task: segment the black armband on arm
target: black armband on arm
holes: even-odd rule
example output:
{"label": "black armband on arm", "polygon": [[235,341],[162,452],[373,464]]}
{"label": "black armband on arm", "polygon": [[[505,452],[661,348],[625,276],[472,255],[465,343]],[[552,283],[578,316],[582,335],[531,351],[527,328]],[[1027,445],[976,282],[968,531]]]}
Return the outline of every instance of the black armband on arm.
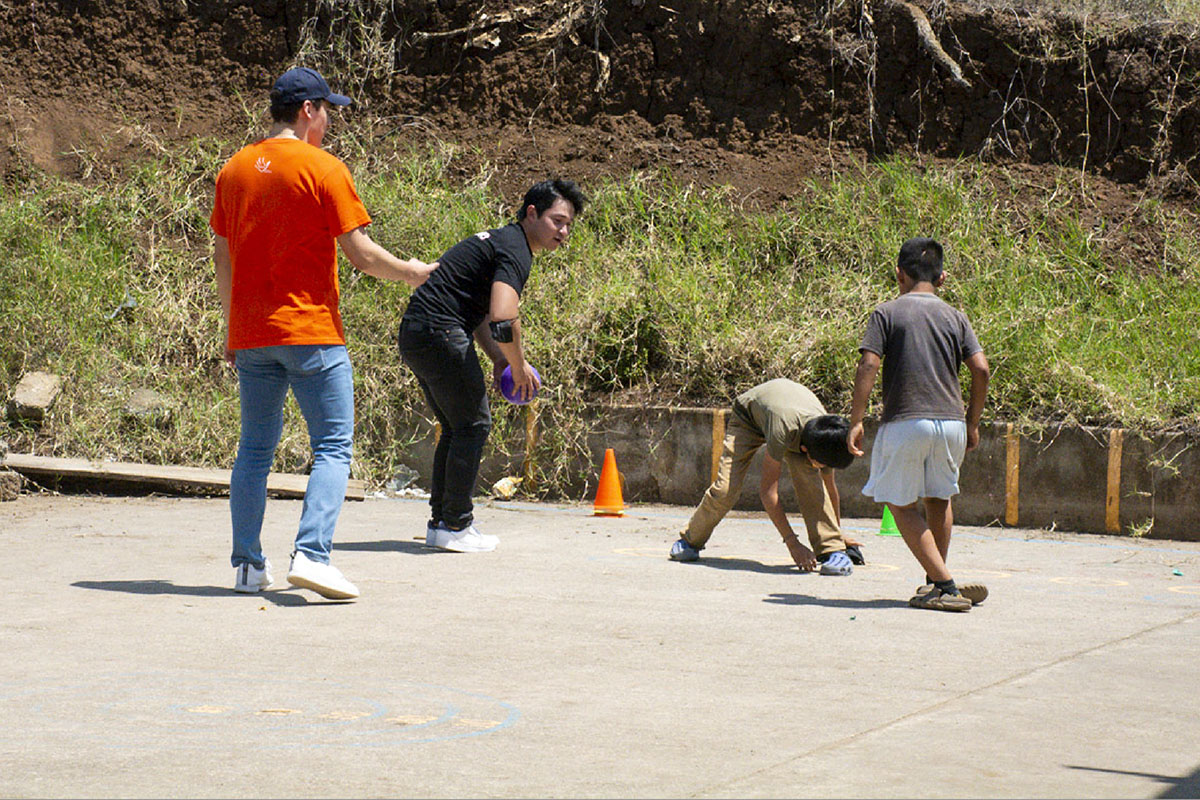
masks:
{"label": "black armband on arm", "polygon": [[517,320],[512,319],[508,320],[496,321],[489,322],[490,333],[492,337],[496,342],[509,343],[513,341],[513,323]]}

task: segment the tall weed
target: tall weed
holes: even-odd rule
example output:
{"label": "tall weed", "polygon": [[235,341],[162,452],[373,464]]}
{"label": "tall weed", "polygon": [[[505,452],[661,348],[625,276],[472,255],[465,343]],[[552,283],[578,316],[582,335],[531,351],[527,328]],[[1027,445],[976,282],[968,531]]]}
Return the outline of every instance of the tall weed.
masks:
{"label": "tall weed", "polygon": [[[610,401],[725,406],[733,395],[759,381],[784,375],[811,386],[832,411],[847,411],[858,341],[871,308],[895,294],[894,261],[900,242],[912,235],[934,235],[946,245],[949,276],[942,296],[970,316],[995,369],[986,417],[1032,423],[1059,420],[1144,427],[1194,426],[1200,418],[1200,347],[1196,342],[1200,245],[1194,213],[1147,201],[1140,223],[1159,227],[1166,242],[1159,264],[1115,261],[1104,225],[1085,230],[1071,191],[1052,193],[1031,207],[1019,184],[998,182],[971,162],[918,168],[898,159],[814,183],[778,211],[747,214],[727,190],[681,184],[666,172],[640,172],[585,187],[593,199],[564,250],[538,258],[523,304],[529,357],[544,375],[536,484],[543,492],[559,493],[578,479],[571,466],[586,447],[588,405]],[[28,370],[49,370],[65,376],[66,389],[48,424],[39,430],[10,426],[4,435],[16,451],[229,467],[236,448],[238,405],[235,376],[220,360],[222,332],[206,227],[215,173],[236,144],[197,140],[125,177],[82,185],[41,175],[0,189],[0,242],[6,254],[0,301],[8,326],[0,344],[0,381],[9,389]],[[496,196],[485,172],[463,186],[446,176],[456,156],[453,147],[416,145],[348,125],[337,141],[373,217],[372,236],[396,253],[433,260],[461,237],[508,221],[516,198]],[[343,311],[356,374],[356,476],[383,483],[414,452],[432,424],[413,378],[399,362],[393,339],[410,290],[365,276],[342,268]],[[127,420],[120,407],[136,387],[154,388],[175,402],[174,425],[164,429]],[[488,459],[511,465],[521,458],[522,411],[499,402]],[[276,469],[302,472],[310,457],[299,411],[290,402]],[[1064,174],[1064,185],[1078,186],[1077,174]]]}

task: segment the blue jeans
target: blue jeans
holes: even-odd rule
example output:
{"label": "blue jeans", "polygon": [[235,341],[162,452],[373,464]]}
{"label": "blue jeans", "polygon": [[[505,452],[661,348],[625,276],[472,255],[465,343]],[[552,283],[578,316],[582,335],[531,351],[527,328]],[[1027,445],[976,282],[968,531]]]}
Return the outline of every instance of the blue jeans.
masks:
{"label": "blue jeans", "polygon": [[314,459],[307,486],[295,548],[313,560],[328,564],[334,529],[342,506],[349,476],[354,422],[352,369],[345,345],[287,345],[238,350],[236,356],[240,395],[241,431],[238,452],[231,478],[230,503],[233,532],[232,564],[236,567],[247,562],[261,569],[264,562],[260,538],[267,496],[267,480],[283,425],[283,406],[290,386],[306,422]]}

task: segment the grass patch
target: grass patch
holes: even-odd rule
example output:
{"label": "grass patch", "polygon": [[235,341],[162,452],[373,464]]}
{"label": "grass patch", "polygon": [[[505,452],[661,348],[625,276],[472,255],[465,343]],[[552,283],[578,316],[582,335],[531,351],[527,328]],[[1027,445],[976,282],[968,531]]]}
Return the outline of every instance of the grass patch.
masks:
{"label": "grass patch", "polygon": [[[893,261],[900,243],[910,235],[933,235],[946,244],[950,277],[943,296],[969,314],[994,367],[986,418],[1033,424],[1061,421],[1153,428],[1195,426],[1200,417],[1200,350],[1194,332],[1200,300],[1196,215],[1146,200],[1137,223],[1160,229],[1165,245],[1156,264],[1122,263],[1106,244],[1118,231],[1081,222],[1079,174],[1063,171],[1062,185],[1031,207],[1027,187],[998,181],[974,162],[930,166],[894,160],[810,185],[783,209],[748,215],[727,191],[679,184],[667,173],[637,173],[585,187],[593,200],[565,250],[537,259],[524,304],[529,356],[544,376],[538,487],[554,494],[575,479],[570,466],[584,448],[586,405],[615,398],[724,407],[733,395],[762,380],[784,375],[813,387],[831,410],[847,412],[859,338],[871,308],[894,295]],[[237,145],[208,139],[180,146],[131,175],[82,186],[35,173],[0,189],[0,240],[7,257],[0,302],[10,323],[0,346],[0,382],[9,390],[25,371],[48,370],[65,376],[66,389],[48,424],[40,431],[10,426],[3,435],[15,449],[57,455],[229,467],[236,447],[238,410],[235,376],[220,362],[221,334],[207,223],[215,172]],[[513,199],[495,196],[485,173],[461,186],[447,180],[453,147],[413,148],[346,121],[337,142],[375,219],[371,235],[396,253],[433,259],[465,235],[506,222]],[[415,382],[396,356],[394,336],[410,290],[342,268],[343,311],[356,375],[356,475],[381,484],[405,461],[428,420]],[[151,387],[176,401],[175,424],[166,430],[122,421],[121,406],[136,387]],[[310,457],[302,420],[290,400],[276,470],[303,471]],[[508,458],[523,427],[520,411],[500,401],[488,457]],[[113,314],[127,296],[137,306]]]}

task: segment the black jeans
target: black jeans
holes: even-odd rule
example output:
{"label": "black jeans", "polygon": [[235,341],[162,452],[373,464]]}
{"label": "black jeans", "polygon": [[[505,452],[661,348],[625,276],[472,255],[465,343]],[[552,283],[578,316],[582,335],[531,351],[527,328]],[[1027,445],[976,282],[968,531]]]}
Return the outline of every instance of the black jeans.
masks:
{"label": "black jeans", "polygon": [[433,520],[455,530],[467,527],[474,520],[472,499],[483,451],[491,426],[491,420],[484,377],[471,335],[461,328],[433,329],[418,323],[402,321],[398,341],[401,358],[414,373],[429,405],[441,426],[441,434],[435,451],[430,503]]}

